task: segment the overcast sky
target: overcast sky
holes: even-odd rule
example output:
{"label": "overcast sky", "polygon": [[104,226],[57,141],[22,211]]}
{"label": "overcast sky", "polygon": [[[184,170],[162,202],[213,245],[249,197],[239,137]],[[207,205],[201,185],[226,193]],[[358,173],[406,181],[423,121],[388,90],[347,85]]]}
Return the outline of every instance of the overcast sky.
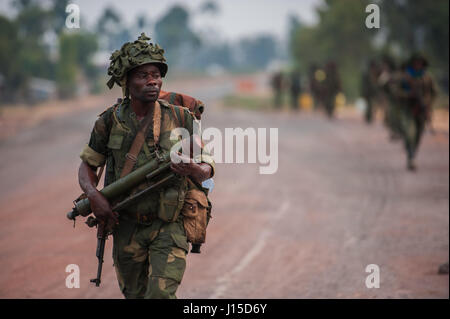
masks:
{"label": "overcast sky", "polygon": [[[315,14],[314,7],[321,3],[321,0],[216,0],[221,12],[216,16],[201,14],[199,8],[206,0],[191,0],[187,1],[173,0],[125,0],[73,0],[69,2],[78,4],[83,18],[81,28],[85,22],[90,26],[94,25],[104,8],[110,5],[120,13],[129,26],[137,15],[142,13],[146,15],[152,24],[174,4],[181,4],[189,10],[195,17],[191,22],[194,28],[198,29],[212,26],[226,39],[233,40],[246,36],[251,36],[257,33],[271,33],[279,37],[284,37],[287,31],[289,14],[297,15],[304,22],[309,24],[315,22]],[[4,14],[8,9],[7,0],[0,0],[0,9]]]}

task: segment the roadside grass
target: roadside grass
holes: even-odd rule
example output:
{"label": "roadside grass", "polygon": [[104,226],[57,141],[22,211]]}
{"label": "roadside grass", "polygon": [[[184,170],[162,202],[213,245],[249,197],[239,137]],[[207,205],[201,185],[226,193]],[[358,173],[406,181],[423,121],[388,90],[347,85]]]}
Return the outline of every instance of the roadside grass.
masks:
{"label": "roadside grass", "polygon": [[273,109],[273,102],[271,98],[265,97],[254,96],[246,95],[226,95],[223,99],[223,104],[225,107],[238,108],[250,110],[268,110]]}
{"label": "roadside grass", "polygon": [[[222,97],[222,102],[225,107],[236,108],[257,111],[267,111],[276,110],[274,103],[274,97],[271,95],[261,95],[239,94],[230,94]],[[290,102],[288,94],[283,94],[281,100],[281,109],[290,109]]]}

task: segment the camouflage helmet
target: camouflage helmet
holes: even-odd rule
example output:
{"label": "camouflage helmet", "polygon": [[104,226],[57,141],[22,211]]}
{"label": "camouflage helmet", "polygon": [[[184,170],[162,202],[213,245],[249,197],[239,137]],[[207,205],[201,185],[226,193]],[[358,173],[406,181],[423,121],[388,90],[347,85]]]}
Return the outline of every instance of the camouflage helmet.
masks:
{"label": "camouflage helmet", "polygon": [[165,51],[156,44],[146,42],[151,39],[144,34],[146,33],[142,33],[135,42],[128,42],[123,45],[120,50],[117,50],[113,52],[110,58],[111,61],[108,69],[108,73],[111,77],[107,83],[107,85],[110,89],[116,84],[122,87],[124,96],[128,95],[126,88],[127,72],[138,66],[150,63],[156,64],[160,71],[163,78],[166,75],[168,68],[166,61],[163,55]]}

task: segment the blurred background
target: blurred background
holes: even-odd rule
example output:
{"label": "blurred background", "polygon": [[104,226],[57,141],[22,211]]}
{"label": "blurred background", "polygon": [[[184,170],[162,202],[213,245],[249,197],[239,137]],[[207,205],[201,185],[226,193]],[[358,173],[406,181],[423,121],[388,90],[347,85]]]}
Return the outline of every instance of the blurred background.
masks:
{"label": "blurred background", "polygon": [[[447,0],[328,0],[230,1],[210,0],[176,1],[0,0],[0,200],[2,228],[0,235],[0,298],[121,298],[112,267],[105,267],[105,283],[100,291],[88,286],[87,279],[95,269],[95,234],[80,223],[74,231],[64,217],[80,191],[77,182],[78,154],[87,141],[97,114],[113,104],[121,94],[117,87],[110,91],[106,87],[109,56],[127,41],[133,41],[143,32],[164,49],[169,69],[163,89],[190,95],[205,101],[206,108],[202,121],[204,127],[279,127],[279,171],[272,176],[258,175],[256,166],[248,164],[219,164],[212,199],[216,218],[208,230],[208,241],[201,256],[191,256],[179,296],[186,298],[448,298],[448,277],[437,274],[440,266],[448,267],[448,118],[449,4]],[[387,95],[380,84],[386,76],[404,68],[413,53],[421,53],[429,62],[428,73],[435,83],[436,96],[418,156],[416,173],[407,172],[404,147],[392,124]],[[70,263],[81,265],[83,286],[79,289],[66,289],[64,266]],[[372,263],[380,264],[383,289],[366,289],[364,267]],[[67,4],[77,4],[80,10],[80,28],[70,29],[66,26]],[[380,10],[380,28],[367,28],[368,4],[377,4]],[[212,270],[208,273],[198,272],[198,266]],[[369,81],[372,64],[375,81]]]}
{"label": "blurred background", "polygon": [[[277,69],[286,71],[297,69],[306,76],[312,65],[320,65],[332,60],[339,64],[343,92],[351,101],[358,96],[360,76],[371,59],[386,55],[400,63],[417,51],[424,53],[430,61],[431,70],[444,94],[448,94],[448,4],[444,1],[428,2],[417,0],[381,1],[324,1],[320,0],[288,1],[276,4],[254,1],[192,1],[188,4],[175,1],[152,2],[134,1],[128,3],[109,1],[71,1],[80,7],[80,29],[69,29],[65,26],[67,1],[5,1],[0,4],[1,22],[1,103],[20,102],[34,102],[51,97],[70,98],[81,94],[98,93],[105,89],[104,80],[110,54],[125,42],[134,40],[144,31],[165,49],[171,76],[181,72],[215,75],[226,72],[247,73]],[[381,29],[370,29],[363,27],[367,14],[364,9],[371,3],[377,3],[382,10]]]}

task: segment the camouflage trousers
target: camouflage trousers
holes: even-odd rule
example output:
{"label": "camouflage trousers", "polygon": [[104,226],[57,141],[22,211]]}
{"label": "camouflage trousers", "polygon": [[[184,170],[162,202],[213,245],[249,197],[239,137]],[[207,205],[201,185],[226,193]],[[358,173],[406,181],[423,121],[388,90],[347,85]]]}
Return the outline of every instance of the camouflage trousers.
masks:
{"label": "camouflage trousers", "polygon": [[393,135],[400,136],[402,135],[401,116],[401,110],[399,106],[393,103],[389,103],[386,107],[385,119],[385,123],[388,128]]}
{"label": "camouflage trousers", "polygon": [[336,95],[332,94],[334,95],[325,95],[324,98],[324,104],[326,113],[329,118],[333,118],[334,117],[335,107]]}
{"label": "camouflage trousers", "polygon": [[114,265],[120,289],[126,298],[167,299],[176,299],[176,291],[182,279],[186,265],[186,258],[188,250],[188,244],[181,216],[174,223],[167,223],[158,219],[147,225],[139,224],[135,221],[121,216],[118,225],[113,234],[113,253]]}
{"label": "camouflage trousers", "polygon": [[371,97],[366,96],[365,98],[367,105],[366,104],[365,115],[365,122],[369,124],[373,122],[374,111],[373,102],[373,98]]}
{"label": "camouflage trousers", "polygon": [[414,159],[417,153],[418,148],[425,128],[426,116],[423,114],[417,115],[413,115],[411,111],[403,109],[400,113],[400,121],[402,136],[404,144],[408,159]]}

